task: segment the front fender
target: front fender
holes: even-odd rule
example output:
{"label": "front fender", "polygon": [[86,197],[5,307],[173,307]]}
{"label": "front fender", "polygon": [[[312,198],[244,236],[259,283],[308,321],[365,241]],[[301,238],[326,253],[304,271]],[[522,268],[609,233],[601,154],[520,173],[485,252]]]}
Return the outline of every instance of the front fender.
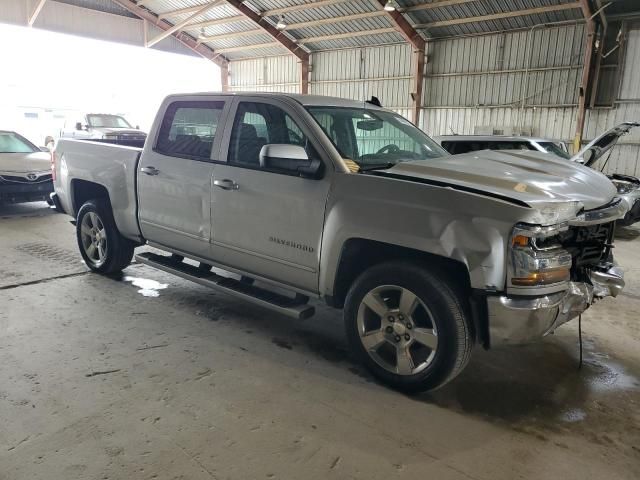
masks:
{"label": "front fender", "polygon": [[362,174],[338,174],[328,200],[324,238],[321,251],[320,292],[324,295],[332,295],[340,260],[342,248],[349,239],[356,238],[367,239],[416,250],[458,261],[467,267],[472,288],[490,290],[503,290],[505,286],[507,241],[514,225],[529,213],[531,209],[502,200],[448,188]]}

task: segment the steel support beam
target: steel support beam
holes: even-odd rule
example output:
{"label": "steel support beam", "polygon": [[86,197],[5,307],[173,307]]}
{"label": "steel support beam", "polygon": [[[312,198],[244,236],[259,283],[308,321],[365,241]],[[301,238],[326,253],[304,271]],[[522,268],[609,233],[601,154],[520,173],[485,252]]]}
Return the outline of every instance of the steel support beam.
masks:
{"label": "steel support beam", "polygon": [[165,30],[154,38],[150,40],[146,43],[146,47],[151,47],[174,33],[183,29],[187,25],[197,18],[213,8],[225,3],[225,0],[216,0],[209,4],[203,6],[194,13],[184,20]]}
{"label": "steel support beam", "polygon": [[561,11],[581,8],[581,1],[575,2],[520,10],[473,17],[466,17],[448,20],[429,22],[431,23],[416,24],[413,28],[420,29],[442,27],[463,24],[497,20],[537,14],[542,14],[550,12]]}
{"label": "steel support beam", "polygon": [[[412,45],[414,56],[412,78],[413,76],[412,108],[412,117],[414,124],[419,125],[422,105],[424,78],[425,57],[426,41],[407,20],[402,13],[395,11],[388,12],[383,10],[388,16],[394,25],[396,30],[404,37],[406,41]],[[382,9],[387,2],[384,0],[376,0],[377,6]]]}
{"label": "steel support beam", "polygon": [[297,43],[299,45],[323,41],[327,41],[366,36],[371,36],[390,33],[399,33],[397,29],[393,27],[386,28],[382,28],[370,30],[364,30],[345,33],[325,35],[320,36],[300,38]]}
{"label": "steel support beam", "polygon": [[[295,42],[288,37],[282,32],[275,28],[275,26],[267,22],[264,15],[256,12],[243,3],[243,0],[226,0],[227,3],[232,6],[272,37],[285,48],[299,59],[301,63],[301,77],[300,81],[301,87],[301,93],[305,94],[308,93],[308,78],[310,55]],[[252,48],[251,45],[245,48]]]}
{"label": "steel support beam", "polygon": [[[181,32],[173,32],[172,34],[181,44],[202,56],[212,61],[221,67],[225,66],[228,62],[226,58],[216,53],[209,47],[200,43],[188,34]],[[174,26],[168,22],[160,19],[157,16],[146,9],[138,6],[131,0],[111,0],[132,13],[141,19],[153,23],[156,27],[166,31]]]}
{"label": "steel support beam", "polygon": [[34,8],[29,16],[28,21],[28,27],[32,27],[45,4],[47,0],[36,0],[37,3],[35,4]]}
{"label": "steel support beam", "polygon": [[576,132],[574,140],[574,153],[580,150],[584,131],[584,127],[586,115],[586,111],[587,95],[590,83],[591,71],[591,66],[593,54],[596,28],[589,4],[588,0],[580,0],[579,4],[586,22],[586,34],[587,34],[581,82],[579,89],[577,118],[576,125]]}
{"label": "steel support beam", "polygon": [[367,12],[349,15],[316,20],[288,24],[285,30],[292,30],[305,28],[351,21],[384,16],[386,12],[382,11],[375,11],[371,12]]}
{"label": "steel support beam", "polygon": [[229,69],[228,64],[226,64],[220,67],[221,83],[221,88],[223,92],[228,92],[229,90]]}
{"label": "steel support beam", "polygon": [[304,3],[297,5],[288,6],[265,11],[260,14],[263,16],[272,16],[284,14],[297,11],[324,7],[342,3],[352,2],[354,0],[321,0],[308,3]]}
{"label": "steel support beam", "polygon": [[478,0],[434,0],[433,2],[424,4],[420,4],[403,8],[399,10],[403,13],[422,10],[427,10],[434,9],[447,6],[452,6],[461,4],[470,3]]}

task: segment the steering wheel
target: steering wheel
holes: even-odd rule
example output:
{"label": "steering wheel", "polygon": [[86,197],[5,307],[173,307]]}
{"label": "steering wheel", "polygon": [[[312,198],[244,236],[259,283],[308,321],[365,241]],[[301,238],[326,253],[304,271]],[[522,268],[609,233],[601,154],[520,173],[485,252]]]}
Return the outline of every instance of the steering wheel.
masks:
{"label": "steering wheel", "polygon": [[400,149],[397,145],[393,144],[389,144],[385,146],[378,150],[376,154],[383,154],[387,153],[392,154],[400,152]]}

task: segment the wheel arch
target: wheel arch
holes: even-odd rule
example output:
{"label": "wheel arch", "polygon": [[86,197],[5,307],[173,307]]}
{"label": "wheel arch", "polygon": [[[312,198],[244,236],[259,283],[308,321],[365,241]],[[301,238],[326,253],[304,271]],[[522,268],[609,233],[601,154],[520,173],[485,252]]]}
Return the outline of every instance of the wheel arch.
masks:
{"label": "wheel arch", "polygon": [[431,253],[411,248],[363,238],[350,238],[344,242],[340,253],[331,296],[326,297],[327,303],[333,307],[343,308],[348,291],[356,278],[369,268],[384,262],[397,261],[407,261],[420,264],[426,269],[444,279],[454,291],[465,303],[473,320],[472,326],[474,337],[482,344],[488,347],[488,336],[484,334],[488,331],[488,319],[486,311],[486,301],[483,295],[479,295],[472,287],[468,268],[463,262]]}
{"label": "wheel arch", "polygon": [[80,179],[71,179],[71,197],[73,214],[75,218],[82,205],[89,200],[96,199],[105,199],[111,206],[111,202],[108,190],[104,186],[94,182]]}

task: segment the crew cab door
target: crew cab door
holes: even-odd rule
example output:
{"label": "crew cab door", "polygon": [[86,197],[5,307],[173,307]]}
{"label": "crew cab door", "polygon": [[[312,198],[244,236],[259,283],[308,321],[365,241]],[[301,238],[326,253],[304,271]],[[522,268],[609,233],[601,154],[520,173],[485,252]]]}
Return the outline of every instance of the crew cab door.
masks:
{"label": "crew cab door", "polygon": [[317,292],[320,249],[326,204],[332,171],[327,162],[323,162],[323,172],[319,178],[303,178],[293,174],[279,173],[260,164],[259,155],[263,146],[269,144],[286,144],[304,146],[309,157],[319,159],[318,147],[299,113],[283,102],[263,98],[236,100],[232,109],[233,120],[230,131],[226,131],[221,156],[226,162],[216,164],[213,171],[212,209],[213,237],[212,254],[215,261],[310,292]]}
{"label": "crew cab door", "polygon": [[195,97],[170,100],[166,106],[163,118],[156,121],[155,130],[146,145],[138,167],[138,186],[139,220],[141,231],[147,240],[187,253],[205,257],[209,256],[211,237],[211,181],[214,163],[220,143],[218,127],[224,117],[225,97]]}

